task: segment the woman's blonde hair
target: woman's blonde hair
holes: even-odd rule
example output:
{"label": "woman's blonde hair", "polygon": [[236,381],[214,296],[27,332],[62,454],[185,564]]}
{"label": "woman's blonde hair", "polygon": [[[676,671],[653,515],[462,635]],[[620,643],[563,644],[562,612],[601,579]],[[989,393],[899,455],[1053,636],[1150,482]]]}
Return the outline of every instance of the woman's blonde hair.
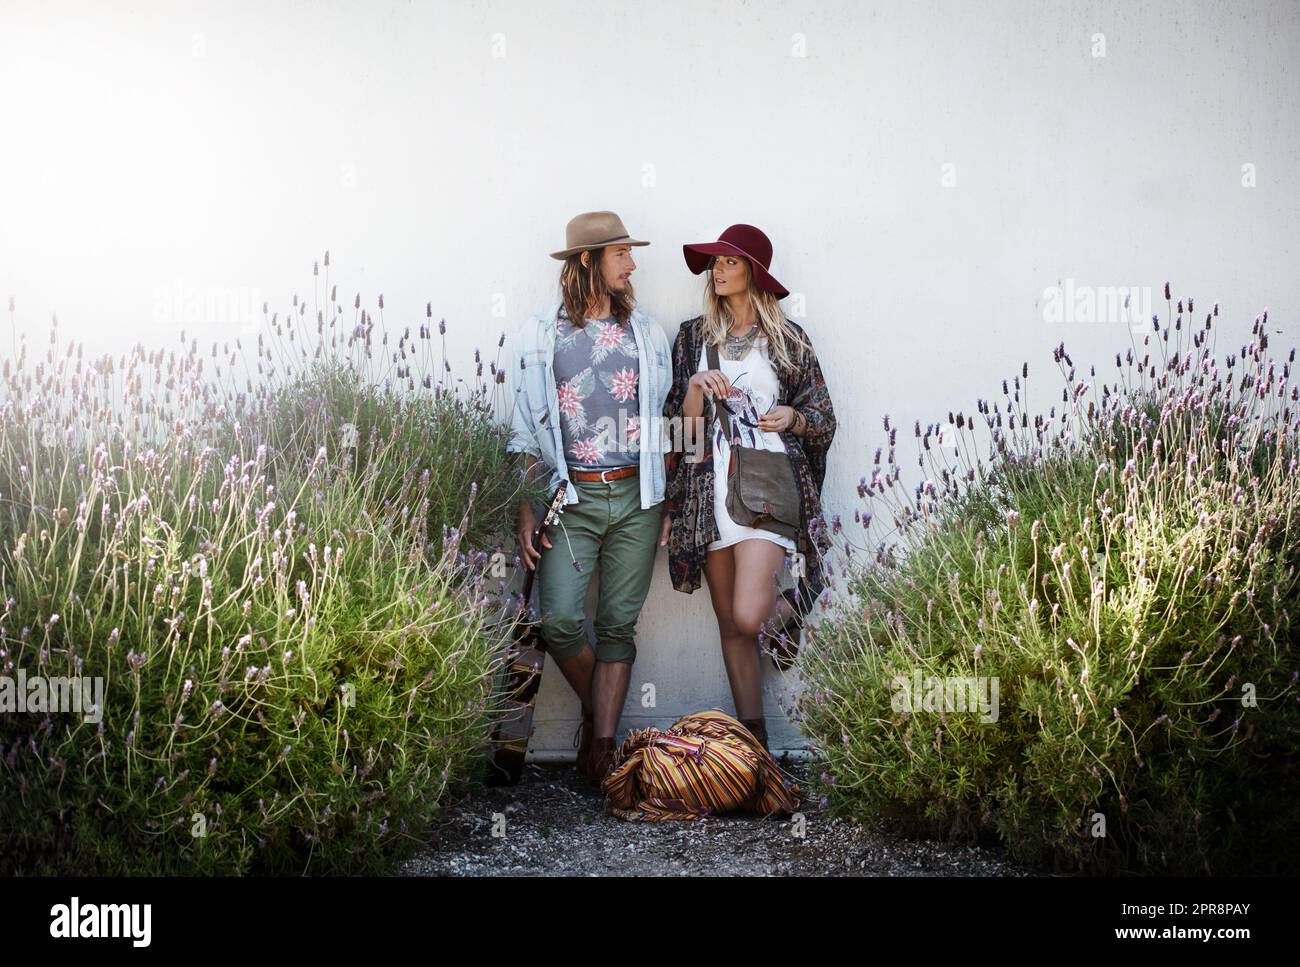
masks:
{"label": "woman's blonde hair", "polygon": [[[776,295],[755,287],[753,273],[746,260],[748,295],[756,313],[760,332],[768,341],[768,355],[776,369],[789,371],[795,367],[795,351],[808,349],[807,344],[784,317]],[[711,259],[705,274],[703,329],[705,345],[712,344],[721,346],[735,319],[726,300],[716,295],[711,272],[714,263]]]}

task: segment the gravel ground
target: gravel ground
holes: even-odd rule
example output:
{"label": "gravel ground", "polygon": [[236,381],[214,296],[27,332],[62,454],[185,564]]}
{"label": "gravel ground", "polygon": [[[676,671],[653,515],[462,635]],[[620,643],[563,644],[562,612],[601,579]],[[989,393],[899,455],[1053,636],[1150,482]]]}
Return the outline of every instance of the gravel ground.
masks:
{"label": "gravel ground", "polygon": [[[814,802],[804,804],[804,837],[796,836],[790,818],[722,817],[699,821],[647,823],[625,821],[604,815],[601,793],[588,787],[572,764],[529,764],[516,788],[478,788],[450,806],[427,847],[394,870],[401,876],[602,876],[607,875],[782,876],[1039,876],[988,849],[909,839],[826,815]],[[786,761],[781,764],[803,787],[804,764]],[[493,836],[494,823],[493,814],[504,815],[504,835]]]}

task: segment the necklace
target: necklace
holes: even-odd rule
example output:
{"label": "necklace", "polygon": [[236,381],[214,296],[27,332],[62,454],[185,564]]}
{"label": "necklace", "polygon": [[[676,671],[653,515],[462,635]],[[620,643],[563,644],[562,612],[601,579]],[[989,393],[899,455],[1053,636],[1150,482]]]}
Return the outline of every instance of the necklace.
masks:
{"label": "necklace", "polygon": [[745,357],[754,343],[759,330],[758,324],[756,322],[746,333],[740,336],[734,336],[729,332],[725,335],[724,350],[727,360],[737,361]]}

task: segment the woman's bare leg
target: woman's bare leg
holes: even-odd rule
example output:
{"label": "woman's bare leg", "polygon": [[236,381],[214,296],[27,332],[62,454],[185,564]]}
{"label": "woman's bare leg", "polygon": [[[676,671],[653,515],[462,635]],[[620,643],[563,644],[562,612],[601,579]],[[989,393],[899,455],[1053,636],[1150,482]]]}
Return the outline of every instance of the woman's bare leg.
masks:
{"label": "woman's bare leg", "polygon": [[724,662],[738,718],[749,718],[761,713],[761,690],[757,714],[752,709],[753,680],[761,675],[755,644],[738,630],[732,615],[734,595],[734,546],[708,552],[703,569],[717,619]]}
{"label": "woman's bare leg", "polygon": [[784,551],[780,546],[762,539],[751,539],[707,554],[704,572],[718,621],[724,659],[738,718],[753,719],[763,717],[762,676],[758,639],[761,626],[771,615],[776,592],[775,576],[782,566]]}
{"label": "woman's bare leg", "polygon": [[763,539],[749,539],[734,545],[734,566],[732,620],[739,636],[743,636],[748,657],[745,670],[753,669],[743,680],[743,691],[738,699],[738,708],[745,706],[744,718],[759,718],[763,716],[761,658],[757,639],[763,625],[770,619],[777,594],[776,578],[783,565],[784,551],[781,546]]}

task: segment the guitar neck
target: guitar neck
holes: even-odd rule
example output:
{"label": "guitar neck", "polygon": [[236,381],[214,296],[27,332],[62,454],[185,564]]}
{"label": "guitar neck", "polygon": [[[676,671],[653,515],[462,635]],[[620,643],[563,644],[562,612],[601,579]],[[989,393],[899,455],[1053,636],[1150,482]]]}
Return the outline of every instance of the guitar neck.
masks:
{"label": "guitar neck", "polygon": [[[523,603],[526,610],[530,601],[535,580],[540,563],[540,558],[527,572],[522,593]],[[540,539],[545,527],[537,527],[532,534],[532,545],[540,550]]]}
{"label": "guitar neck", "polygon": [[[547,512],[540,524],[532,531],[532,544],[540,553],[541,549],[541,538],[548,528],[548,523],[555,518],[561,509],[567,486],[561,483],[561,487],[552,498]],[[526,609],[530,599],[540,560],[527,573],[523,590],[523,600]]]}

